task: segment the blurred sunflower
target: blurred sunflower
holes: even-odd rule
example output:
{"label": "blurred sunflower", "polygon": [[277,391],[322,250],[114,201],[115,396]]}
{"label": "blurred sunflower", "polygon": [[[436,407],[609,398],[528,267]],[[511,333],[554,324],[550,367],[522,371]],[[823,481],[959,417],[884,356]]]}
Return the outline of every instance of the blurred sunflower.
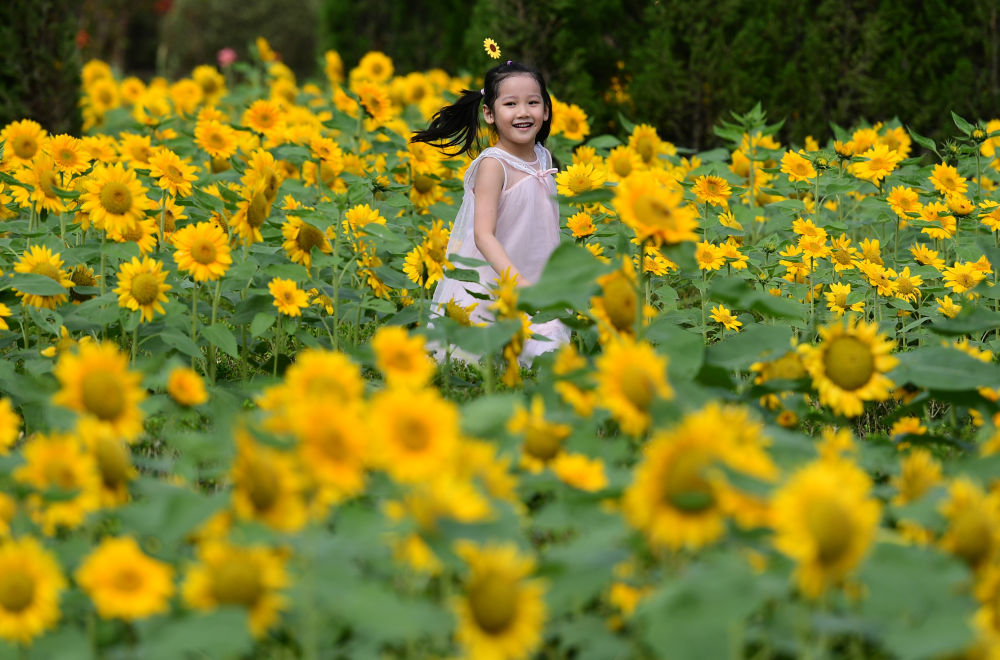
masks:
{"label": "blurred sunflower", "polygon": [[32,187],[31,191],[25,186],[15,186],[12,191],[13,197],[21,207],[34,209],[37,214],[46,211],[52,213],[62,213],[68,210],[66,203],[56,190],[59,186],[59,177],[53,159],[46,154],[39,154],[33,161],[16,173],[19,181]]}
{"label": "blurred sunflower", "polygon": [[966,477],[955,478],[949,485],[947,498],[938,507],[941,514],[946,518],[948,526],[940,541],[941,547],[964,561],[973,569],[981,569],[996,561],[1000,547],[1000,495],[995,491],[986,492]]}
{"label": "blurred sunflower", "polygon": [[640,240],[650,239],[654,244],[674,244],[686,241],[695,241],[699,238],[695,231],[698,227],[697,212],[692,206],[683,204],[683,190],[678,187],[664,185],[654,172],[639,171],[620,181],[615,190],[614,206],[622,222],[632,228]]}
{"label": "blurred sunflower", "polygon": [[616,182],[627,178],[634,172],[644,168],[645,166],[640,156],[633,150],[622,144],[611,149],[606,159],[605,164],[608,180]]}
{"label": "blurred sunflower", "polygon": [[129,484],[139,475],[132,463],[131,451],[126,443],[108,428],[85,423],[80,430],[80,438],[89,453],[95,458],[100,478],[100,506],[109,508],[119,506],[129,501]]}
{"label": "blurred sunflower", "polygon": [[191,367],[179,366],[172,369],[169,374],[166,389],[170,397],[178,404],[187,407],[197,406],[206,402],[208,398],[203,378]]}
{"label": "blurred sunflower", "polygon": [[155,313],[165,313],[162,303],[167,301],[166,292],[173,288],[165,282],[168,273],[164,271],[162,262],[144,256],[142,262],[134,256],[131,261],[122,264],[118,273],[118,284],[114,292],[118,294],[119,306],[141,312],[141,320],[145,322],[151,321]]}
{"label": "blurred sunflower", "polygon": [[238,518],[257,521],[277,531],[284,532],[295,532],[303,527],[307,518],[303,493],[305,486],[300,467],[293,454],[257,443],[247,431],[240,429],[236,431],[237,454],[231,467],[232,491],[232,507]]}
{"label": "blurred sunflower", "polygon": [[650,408],[656,399],[672,399],[674,393],[666,378],[667,358],[659,354],[647,342],[636,342],[625,336],[607,345],[603,353],[596,361],[598,387],[597,393],[600,404],[610,411],[625,433],[636,436],[643,434],[650,424]]}
{"label": "blurred sunflower", "polygon": [[163,613],[169,608],[170,599],[174,592],[173,577],[173,568],[167,563],[151,558],[142,551],[133,537],[106,538],[86,556],[75,574],[76,581],[92,600],[100,616],[105,619],[116,618],[131,621]]}
{"label": "blurred sunflower", "polygon": [[143,218],[146,210],[153,208],[153,203],[147,196],[147,190],[139,181],[134,170],[128,169],[118,162],[109,166],[96,165],[86,184],[86,190],[80,197],[82,211],[89,213],[91,222],[100,229],[111,230],[121,233]]}
{"label": "blurred sunflower", "polygon": [[19,645],[24,649],[37,637],[50,628],[54,627],[60,616],[59,597],[67,585],[56,557],[31,536],[26,536],[0,544],[0,638]]}
{"label": "blurred sunflower", "polygon": [[191,607],[198,610],[213,610],[221,606],[238,606],[247,610],[249,630],[254,637],[261,638],[277,621],[281,610],[287,606],[288,599],[283,592],[289,585],[289,578],[285,566],[285,553],[263,545],[238,546],[223,540],[206,540],[199,545],[197,562],[189,567],[182,589],[184,601]]}
{"label": "blurred sunflower", "polygon": [[900,462],[899,473],[891,479],[891,483],[897,492],[892,501],[894,505],[901,506],[917,501],[934,487],[942,482],[942,466],[927,449],[921,448],[912,449]]}
{"label": "blurred sunflower", "polygon": [[[84,449],[76,436],[65,434],[35,434],[29,438],[20,451],[25,463],[13,471],[14,481],[31,488],[33,492],[27,496],[27,506],[30,517],[40,526],[46,535],[53,535],[63,528],[73,529],[80,526],[88,514],[98,510],[100,506],[100,477],[94,456]],[[48,497],[51,490],[66,495],[59,498]]]}
{"label": "blurred sunflower", "polygon": [[528,578],[534,569],[534,561],[529,557],[522,556],[512,544],[479,546],[467,541],[461,541],[456,546],[456,552],[469,567],[460,595],[456,596],[452,605],[458,619],[456,639],[469,657],[497,660],[512,660],[530,657],[541,643],[546,611],[542,582]]}
{"label": "blurred sunflower", "polygon": [[0,142],[4,142],[4,154],[5,158],[24,165],[29,165],[42,146],[47,133],[38,122],[28,119],[10,122],[0,132]]}
{"label": "blurred sunflower", "polygon": [[567,424],[551,422],[546,419],[543,399],[537,393],[531,400],[530,408],[525,408],[519,402],[516,406],[514,413],[506,425],[509,432],[523,435],[522,454],[530,469],[540,468],[553,460],[562,452],[565,439],[569,437],[573,427]]}
{"label": "blurred sunflower", "polygon": [[0,456],[4,456],[8,455],[20,436],[20,431],[22,422],[21,418],[14,409],[10,399],[5,397],[0,397]]}
{"label": "blurred sunflower", "polygon": [[836,413],[855,418],[863,412],[863,401],[888,399],[893,384],[885,374],[897,365],[898,360],[889,354],[895,343],[879,333],[877,324],[870,324],[856,318],[850,318],[846,324],[836,323],[820,328],[819,333],[821,341],[818,345],[802,344],[797,348],[802,355],[803,362],[812,378],[813,385],[818,391],[821,404],[831,407]]}
{"label": "blurred sunflower", "polygon": [[[13,268],[16,273],[29,273],[43,275],[66,288],[72,287],[73,283],[67,272],[62,269],[63,263],[59,253],[52,253],[49,248],[38,245],[29,246]],[[60,294],[42,295],[23,292],[14,287],[15,292],[25,305],[49,309],[55,309],[69,298],[67,294]]]}
{"label": "blurred sunflower", "polygon": [[818,598],[830,587],[839,583],[859,565],[873,542],[879,523],[881,508],[878,500],[871,496],[871,481],[863,470],[849,460],[829,458],[811,463],[799,469],[774,493],[773,503],[774,546],[797,562],[796,580],[803,593],[810,598]]}
{"label": "blurred sunflower", "polygon": [[406,329],[400,326],[383,326],[377,330],[371,341],[371,346],[375,354],[375,366],[381,371],[390,387],[399,387],[420,388],[427,384],[436,371],[436,364],[429,356],[425,340],[422,336],[409,334]]}
{"label": "blurred sunflower", "polygon": [[[289,416],[291,431],[297,441],[297,452],[301,464],[322,493],[322,497],[330,503],[335,503],[363,491],[365,484],[365,474],[369,453],[369,440],[364,422],[362,406],[356,402],[348,403],[331,398],[326,400],[319,399],[292,402]],[[330,405],[336,406],[337,414],[330,416]]]}
{"label": "blurred sunflower", "polygon": [[128,370],[128,358],[114,343],[80,342],[76,352],[61,353],[53,370],[61,388],[53,397],[53,403],[64,406],[79,413],[84,418],[109,427],[120,436],[130,441],[136,438],[142,431],[143,414],[138,404],[147,396],[141,385],[142,374]]}
{"label": "blurred sunflower", "polygon": [[351,80],[360,79],[369,80],[373,82],[380,83],[388,81],[392,76],[394,69],[393,63],[390,57],[379,51],[370,51],[363,56],[358,63],[357,67],[351,71]]}
{"label": "blurred sunflower", "polygon": [[368,411],[368,419],[373,446],[375,464],[396,481],[409,483],[431,478],[452,463],[459,441],[459,417],[457,409],[453,403],[444,399],[433,389],[386,388],[372,397]]}
{"label": "blurred sunflower", "polygon": [[288,216],[281,229],[284,240],[282,246],[291,261],[304,265],[308,270],[312,264],[312,251],[315,247],[321,254],[330,254],[332,250],[329,242],[324,234],[320,229],[296,216]]}

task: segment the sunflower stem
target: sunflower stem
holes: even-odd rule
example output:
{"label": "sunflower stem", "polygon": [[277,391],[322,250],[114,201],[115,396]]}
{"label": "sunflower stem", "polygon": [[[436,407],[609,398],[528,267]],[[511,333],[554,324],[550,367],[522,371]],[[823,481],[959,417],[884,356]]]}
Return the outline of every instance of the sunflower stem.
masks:
{"label": "sunflower stem", "polygon": [[[214,344],[210,344],[209,349],[208,374],[210,382],[214,384],[217,369],[216,358],[216,348]],[[211,325],[214,326],[217,318],[217,310],[221,295],[221,278],[216,283],[215,293],[212,299],[211,316]]]}
{"label": "sunflower stem", "polygon": [[[197,344],[197,324],[198,318],[197,305],[199,289],[199,283],[194,280],[192,292],[192,312],[191,310],[192,323],[191,338],[193,343]],[[192,368],[196,367],[196,358],[192,355]]]}
{"label": "sunflower stem", "polygon": [[137,324],[133,330],[132,337],[130,356],[130,366],[134,366],[136,357],[138,342],[138,336],[139,324]]}
{"label": "sunflower stem", "polygon": [[702,320],[701,327],[703,338],[703,343],[707,345],[707,324],[706,307],[707,285],[707,270],[702,270],[702,279],[701,304],[701,314]]}
{"label": "sunflower stem", "polygon": [[165,212],[166,208],[165,204],[166,198],[166,189],[161,190],[160,207],[159,232],[159,242],[160,246],[164,246],[165,226]]}

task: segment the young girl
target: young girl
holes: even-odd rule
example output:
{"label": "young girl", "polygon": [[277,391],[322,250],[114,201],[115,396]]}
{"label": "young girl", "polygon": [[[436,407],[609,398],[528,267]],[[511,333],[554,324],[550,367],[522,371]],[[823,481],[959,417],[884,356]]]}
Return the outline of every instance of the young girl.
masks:
{"label": "young girl", "polygon": [[[479,111],[481,105],[483,119],[497,132],[496,146],[484,149],[469,166],[464,177],[464,196],[450,236],[447,253],[488,262],[479,268],[479,284],[444,278],[436,286],[432,301],[433,312],[440,313],[449,300],[466,307],[479,302],[471,317],[476,322],[493,322],[487,303],[468,293],[487,293],[487,287],[505,270],[516,276],[521,287],[537,282],[552,251],[560,242],[558,207],[551,154],[542,144],[550,132],[552,105],[543,77],[536,69],[509,60],[487,71],[482,90],[464,90],[459,100],[437,112],[426,130],[416,132],[410,141],[430,143],[442,149],[458,147],[451,155],[465,154],[478,147]],[[569,329],[557,320],[531,325],[531,331],[549,340],[528,339],[519,359],[528,365],[537,354],[556,349],[569,340]]]}

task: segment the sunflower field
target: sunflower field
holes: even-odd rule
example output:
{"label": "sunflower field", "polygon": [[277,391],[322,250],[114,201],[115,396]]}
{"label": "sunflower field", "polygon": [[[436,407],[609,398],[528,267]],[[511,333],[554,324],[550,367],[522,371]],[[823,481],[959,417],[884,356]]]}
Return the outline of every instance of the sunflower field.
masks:
{"label": "sunflower field", "polygon": [[[945,117],[954,138],[940,145],[895,122],[853,126],[787,146],[759,106],[715,127],[726,147],[696,153],[663,141],[652,126],[621,117],[622,135],[592,135],[586,114],[568,99],[555,99],[552,136],[564,238],[537,284],[525,287],[501,276],[486,300],[498,321],[478,326],[460,305],[431,310],[430,293],[443,275],[469,281],[477,263],[449,258],[446,248],[468,161],[407,140],[453,95],[480,82],[438,70],[397,76],[387,55],[372,51],[349,69],[335,51],[325,53],[325,80],[301,84],[262,39],[251,61],[200,67],[181,80],[122,78],[94,60],[83,71],[84,136],[53,135],[31,120],[12,121],[0,135],[0,658],[547,658],[607,660],[613,658],[1000,658],[1000,299],[1000,123]],[[530,320],[560,319],[573,329],[573,342],[524,368],[518,361]],[[483,356],[477,364],[452,358],[452,349]]]}

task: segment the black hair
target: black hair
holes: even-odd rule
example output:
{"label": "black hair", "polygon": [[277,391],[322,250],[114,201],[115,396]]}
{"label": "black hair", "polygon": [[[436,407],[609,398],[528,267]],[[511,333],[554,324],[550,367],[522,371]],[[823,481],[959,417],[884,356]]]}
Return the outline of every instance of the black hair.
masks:
{"label": "black hair", "polygon": [[480,101],[492,109],[497,97],[500,83],[505,79],[514,75],[525,74],[532,76],[539,86],[548,117],[543,123],[535,139],[537,143],[543,144],[550,132],[552,117],[552,104],[543,75],[537,70],[520,62],[508,61],[492,68],[485,74],[483,90],[463,90],[456,101],[435,113],[427,129],[416,131],[409,141],[430,143],[437,148],[444,150],[451,147],[458,147],[457,151],[447,155],[455,156],[479,149],[479,139]]}

